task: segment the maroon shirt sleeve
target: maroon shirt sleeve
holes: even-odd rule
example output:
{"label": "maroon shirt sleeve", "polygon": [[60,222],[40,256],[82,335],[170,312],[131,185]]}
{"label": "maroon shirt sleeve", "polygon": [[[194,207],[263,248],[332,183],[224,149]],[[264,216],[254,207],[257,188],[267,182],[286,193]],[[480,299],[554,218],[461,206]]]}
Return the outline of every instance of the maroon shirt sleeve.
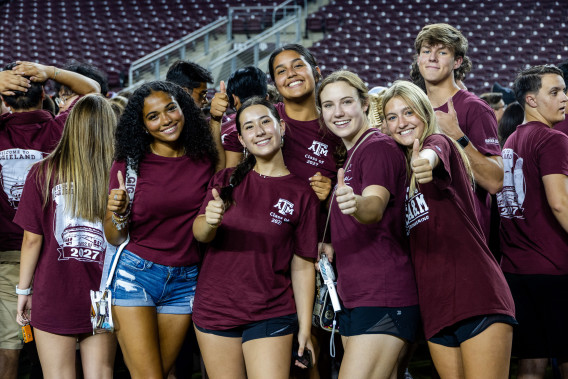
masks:
{"label": "maroon shirt sleeve", "polygon": [[[549,137],[539,144],[539,150],[537,154],[538,160],[538,165],[541,176],[553,174],[559,174],[568,175],[568,136],[560,132],[556,133],[551,133]],[[559,157],[563,157],[565,159],[559,159]]]}
{"label": "maroon shirt sleeve", "polygon": [[[496,116],[488,104],[474,95],[464,90],[460,90],[453,96],[453,101],[458,120],[459,125],[462,131],[481,154],[488,156],[499,156],[501,153],[498,137]],[[436,109],[448,113],[448,107],[447,103]]]}
{"label": "maroon shirt sleeve", "polygon": [[302,211],[302,216],[295,230],[294,238],[295,240],[295,254],[303,257],[317,259],[318,233],[318,221],[320,201],[315,194],[311,193],[310,194]]}
{"label": "maroon shirt sleeve", "polygon": [[423,145],[423,149],[430,149],[435,152],[440,160],[439,164],[433,171],[433,182],[438,188],[443,189],[447,188],[451,183],[452,179],[451,174],[451,167],[450,154],[451,150],[449,145],[450,143],[449,138],[439,134],[434,134],[426,138]]}
{"label": "maroon shirt sleeve", "polygon": [[243,153],[243,148],[241,144],[238,139],[238,132],[236,128],[236,123],[234,118],[234,114],[229,117],[229,121],[222,124],[221,129],[221,136],[222,144],[225,150],[239,153]]}
{"label": "maroon shirt sleeve", "polygon": [[35,164],[32,168],[27,176],[19,206],[14,219],[15,223],[25,230],[40,235],[45,235],[41,221],[41,211],[43,208],[43,198],[40,187],[37,181],[38,164]]}
{"label": "maroon shirt sleeve", "polygon": [[[365,174],[361,176],[361,192],[367,187],[374,185],[378,185],[387,189],[391,196],[400,196],[401,194],[396,192],[398,175],[401,171],[401,160],[391,158],[400,153],[392,151],[398,147],[391,146],[387,142],[379,149],[374,149],[377,145],[367,145],[360,153],[361,157],[358,163],[360,172]],[[381,162],[380,170],[377,169],[377,162]]]}
{"label": "maroon shirt sleeve", "polygon": [[479,152],[487,156],[500,156],[501,152],[498,136],[496,116],[491,108],[482,100],[472,94],[462,90],[459,94],[463,99],[463,101],[459,101],[456,106],[456,111],[461,129],[467,136]]}
{"label": "maroon shirt sleeve", "polygon": [[221,170],[214,175],[209,182],[206,195],[202,205],[197,215],[205,214],[208,203],[213,199],[212,191],[215,187],[219,192],[220,189],[228,184],[230,177],[235,168],[234,167],[228,168]]}
{"label": "maroon shirt sleeve", "polygon": [[112,166],[111,168],[109,182],[109,194],[112,189],[116,189],[119,188],[118,177],[117,178],[118,171],[122,171],[121,172],[123,176],[123,179],[126,179],[126,164],[123,160],[122,162],[115,161]]}

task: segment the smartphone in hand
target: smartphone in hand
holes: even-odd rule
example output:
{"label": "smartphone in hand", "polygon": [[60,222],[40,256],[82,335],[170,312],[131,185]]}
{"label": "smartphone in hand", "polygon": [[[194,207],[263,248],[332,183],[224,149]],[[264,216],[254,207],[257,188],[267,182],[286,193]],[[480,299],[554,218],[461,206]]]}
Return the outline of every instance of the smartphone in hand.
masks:
{"label": "smartphone in hand", "polygon": [[302,364],[308,368],[308,369],[313,367],[313,362],[311,352],[308,348],[304,349],[304,352],[302,356],[298,356],[298,348],[294,348],[293,351],[292,361],[293,361],[294,365],[296,361],[301,364]]}

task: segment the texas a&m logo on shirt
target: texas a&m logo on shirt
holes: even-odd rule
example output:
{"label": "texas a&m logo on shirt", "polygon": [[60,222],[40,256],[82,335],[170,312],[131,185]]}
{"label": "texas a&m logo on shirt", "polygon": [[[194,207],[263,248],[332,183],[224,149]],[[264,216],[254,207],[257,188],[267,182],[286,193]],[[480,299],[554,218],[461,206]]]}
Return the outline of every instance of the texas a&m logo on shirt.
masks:
{"label": "texas a&m logo on shirt", "polygon": [[424,198],[424,195],[415,189],[414,193],[411,197],[409,194],[409,188],[407,188],[406,200],[405,204],[406,208],[406,214],[405,218],[406,222],[406,233],[408,237],[412,228],[421,223],[429,220],[429,208]]}
{"label": "texas a&m logo on shirt", "polygon": [[280,198],[273,208],[278,208],[278,214],[274,212],[270,212],[270,215],[272,218],[271,222],[279,225],[283,222],[287,222],[291,221],[285,216],[292,216],[294,209],[294,204],[288,200]]}
{"label": "texas a&m logo on shirt", "polygon": [[324,164],[325,160],[321,157],[327,157],[328,153],[328,145],[322,142],[314,140],[311,145],[307,150],[313,153],[308,153],[305,155],[306,163],[314,166],[318,166]]}
{"label": "texas a&m logo on shirt", "polygon": [[308,150],[313,151],[316,156],[327,156],[328,152],[328,145],[318,141],[313,141],[312,145],[311,146]]}

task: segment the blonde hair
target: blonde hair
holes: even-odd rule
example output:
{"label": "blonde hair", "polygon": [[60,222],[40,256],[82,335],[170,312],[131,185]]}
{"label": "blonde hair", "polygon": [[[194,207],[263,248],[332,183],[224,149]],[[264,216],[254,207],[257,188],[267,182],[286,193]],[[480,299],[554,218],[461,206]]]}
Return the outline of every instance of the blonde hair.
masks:
{"label": "blonde hair", "polygon": [[68,190],[64,191],[66,210],[73,218],[82,218],[91,222],[102,221],[106,211],[109,175],[114,153],[114,134],[117,122],[116,117],[109,102],[102,95],[92,94],[81,98],[72,109],[65,124],[61,140],[53,152],[40,162],[38,173],[44,186],[43,190],[44,198],[44,209],[51,199],[51,190],[55,185],[64,184]]}
{"label": "blonde hair", "polygon": [[[423,134],[419,139],[419,149],[422,150],[424,141],[427,137],[433,134],[442,134],[439,130],[434,110],[426,94],[416,85],[407,81],[395,81],[393,85],[384,94],[382,101],[382,108],[384,109],[389,101],[395,97],[399,97],[409,106],[425,125]],[[413,150],[413,146],[406,147],[407,172],[410,176],[410,194],[412,194],[418,186],[415,175],[412,171],[410,165]],[[471,169],[470,163],[462,147],[454,140],[450,138],[452,142],[457,148],[464,164],[467,172],[473,182],[473,173]]]}
{"label": "blonde hair", "polygon": [[385,89],[377,93],[369,94],[369,109],[368,116],[369,122],[372,127],[380,129],[383,133],[387,134],[384,126],[384,114],[382,104],[382,99],[386,90]]}

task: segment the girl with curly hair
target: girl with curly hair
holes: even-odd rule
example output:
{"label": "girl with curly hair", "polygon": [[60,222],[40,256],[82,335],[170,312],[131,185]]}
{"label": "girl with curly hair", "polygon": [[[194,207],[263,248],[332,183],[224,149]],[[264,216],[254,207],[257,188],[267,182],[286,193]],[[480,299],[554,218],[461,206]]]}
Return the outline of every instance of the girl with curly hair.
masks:
{"label": "girl with curly hair", "polygon": [[195,325],[197,337],[208,373],[210,378],[289,378],[293,334],[299,326],[297,337],[299,356],[313,354],[314,349],[310,339],[311,317],[315,288],[315,273],[313,263],[317,253],[317,218],[319,202],[307,183],[291,173],[285,165],[281,148],[285,127],[276,110],[267,100],[256,97],[246,101],[236,114],[236,124],[240,142],[245,149],[245,160],[236,167],[222,170],[212,178],[206,199],[193,226],[196,239],[209,244],[203,263],[195,303]]}
{"label": "girl with curly hair", "polygon": [[[129,235],[130,240],[119,259],[114,280],[111,286],[116,333],[132,378],[166,377],[175,360],[190,323],[198,270],[199,254],[197,242],[193,237],[192,224],[205,197],[208,183],[214,172],[218,157],[210,130],[198,107],[182,88],[172,83],[157,81],[144,84],[133,93],[117,126],[115,159],[110,176],[110,192],[104,226],[108,242],[119,246]],[[130,207],[123,174],[129,165],[137,174],[137,178],[126,177],[129,183],[136,179],[134,199]]]}

